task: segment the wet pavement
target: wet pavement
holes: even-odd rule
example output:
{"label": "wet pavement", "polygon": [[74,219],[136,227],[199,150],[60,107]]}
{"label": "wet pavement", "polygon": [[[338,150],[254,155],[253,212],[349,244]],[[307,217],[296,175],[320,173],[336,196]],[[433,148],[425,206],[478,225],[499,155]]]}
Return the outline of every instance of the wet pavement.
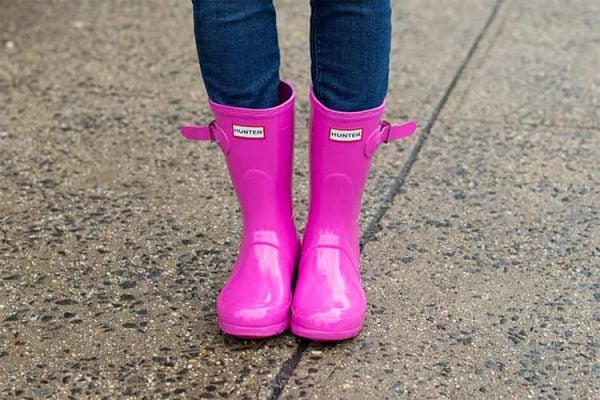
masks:
{"label": "wet pavement", "polygon": [[[220,153],[214,144],[192,144],[178,137],[178,125],[211,120],[200,78],[193,43],[190,1],[0,1],[0,398],[245,398],[249,399],[536,398],[598,398],[600,391],[600,2],[589,0],[534,0],[528,1],[450,0],[442,7],[434,0],[394,0],[394,34],[388,120],[418,119],[420,132],[408,141],[381,147],[372,170],[363,206],[363,277],[370,305],[365,328],[357,339],[333,346],[304,342],[287,333],[271,340],[245,341],[221,335],[215,322],[215,298],[235,258],[240,229],[237,206]],[[298,87],[295,195],[299,226],[303,226],[307,208],[308,1],[278,1],[283,76]]]}

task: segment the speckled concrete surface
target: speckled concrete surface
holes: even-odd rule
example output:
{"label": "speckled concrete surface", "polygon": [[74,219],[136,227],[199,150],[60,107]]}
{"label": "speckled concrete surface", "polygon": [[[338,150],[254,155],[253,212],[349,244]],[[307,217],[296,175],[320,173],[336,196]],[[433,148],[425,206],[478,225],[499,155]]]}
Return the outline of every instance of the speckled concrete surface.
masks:
{"label": "speckled concrete surface", "polygon": [[269,394],[269,385],[282,360],[295,350],[295,339],[289,336],[265,342],[240,342],[220,335],[215,323],[214,298],[225,279],[237,246],[237,210],[219,154],[214,146],[190,146],[177,135],[177,125],[188,121],[209,118],[199,79],[187,2],[137,2],[36,2],[35,17],[16,24],[15,31],[3,32],[3,41],[13,40],[13,48],[2,47],[2,117],[0,131],[2,242],[0,332],[0,398],[11,395],[68,397],[144,395],[155,397],[190,395],[236,397],[262,390]]}
{"label": "speckled concrete surface", "polygon": [[[391,71],[386,118],[397,123],[411,118],[417,120],[421,126],[426,124],[443,93],[459,66],[478,31],[494,4],[493,0],[450,1],[447,6],[434,13],[429,11],[438,3],[433,0],[404,0],[392,2],[394,23],[391,62]],[[307,164],[308,130],[308,87],[310,80],[310,67],[308,59],[308,7],[301,1],[296,1],[293,10],[282,9],[280,27],[281,37],[280,41],[283,46],[282,75],[291,79],[299,88],[298,103],[296,169],[295,193],[297,202],[298,226],[302,227],[308,206],[308,174]],[[373,165],[364,198],[362,212],[363,225],[367,224],[376,212],[389,187],[390,182],[401,168],[406,159],[407,149],[415,144],[415,137],[380,147]],[[303,21],[287,21],[293,15],[303,15]]]}
{"label": "speckled concrete surface", "polygon": [[458,116],[464,121],[472,120],[485,122],[489,125],[528,125],[532,127],[569,128],[597,131],[600,127],[600,55],[598,27],[600,23],[600,2],[579,0],[565,2],[560,0],[515,2],[508,2],[499,16],[487,39],[468,67],[469,72],[459,83],[456,91],[448,103],[444,117],[453,120]]}
{"label": "speckled concrete surface", "polygon": [[[205,397],[269,396],[274,375],[296,349],[296,340],[289,335],[266,342],[241,342],[220,336],[215,324],[214,299],[234,258],[239,227],[235,202],[216,146],[189,145],[175,134],[179,123],[210,118],[198,73],[187,4],[179,2],[45,2],[32,8],[5,1],[2,5],[0,77],[2,86],[0,151],[3,177],[0,196],[2,216],[2,328],[2,394],[27,396],[148,395],[188,394]],[[419,11],[413,1],[395,9],[397,36],[413,55],[410,64],[396,53],[392,59],[405,95],[391,97],[393,118],[403,109],[421,119],[426,117],[463,54],[475,28],[459,24],[456,14],[449,13],[438,31],[426,30],[418,21],[434,24],[436,16]],[[306,198],[306,134],[308,70],[307,5],[291,1],[279,3],[284,75],[299,86],[298,118],[297,191],[299,199]],[[389,168],[375,168],[364,209],[374,210],[385,190],[385,179],[394,175],[402,160],[403,144],[385,149],[377,161],[382,165],[389,159]],[[427,59],[436,61],[430,68],[433,78],[425,82],[414,73]],[[472,19],[478,19],[486,8],[480,5]],[[301,222],[306,205],[299,202],[299,218]],[[426,49],[437,49],[433,57]]]}
{"label": "speckled concrete surface", "polygon": [[[600,270],[600,135],[598,113],[600,59],[581,52],[600,54],[599,35],[588,22],[597,3],[579,2],[563,12],[564,3],[537,1],[505,4],[451,97],[394,202],[382,220],[380,233],[365,248],[363,270],[370,306],[365,330],[357,340],[335,346],[309,345],[280,398],[345,398],[349,399],[418,398],[597,398],[600,394],[599,332]],[[556,61],[554,45],[562,49],[569,42],[568,59],[581,59],[582,63]],[[535,34],[542,21],[549,27],[543,34]],[[567,21],[575,28],[566,29]]]}
{"label": "speckled concrete surface", "polygon": [[[506,3],[456,87],[399,194],[381,222],[382,230],[365,248],[365,281],[371,303],[366,331],[355,341],[335,346],[309,345],[297,366],[291,363],[299,342],[289,334],[267,341],[240,341],[220,335],[215,322],[214,299],[235,256],[239,227],[237,207],[217,147],[186,143],[175,134],[180,123],[210,120],[193,47],[189,1],[0,1],[0,397],[270,398],[286,383],[281,398],[508,397],[593,397],[598,394],[598,222],[599,96],[594,51],[598,52],[597,4],[593,1]],[[393,121],[411,116],[426,124],[492,9],[494,1],[452,0],[451,6],[428,0],[394,1],[395,28],[388,116]],[[278,1],[284,77],[298,84],[296,199],[300,223],[305,215],[307,186],[306,145],[308,62],[308,2]],[[380,210],[382,199],[418,139],[383,147],[375,163],[364,203],[364,223]],[[565,66],[555,60],[558,53],[577,60]]]}
{"label": "speckled concrete surface", "polygon": [[[399,196],[382,221],[382,231],[366,246],[363,257],[364,277],[370,306],[365,330],[355,341],[334,346],[309,345],[281,398],[506,398],[596,398],[600,392],[598,318],[600,251],[600,214],[597,206],[600,193],[600,136],[598,132],[537,130],[508,127],[498,128],[476,123],[438,127],[431,136]],[[563,138],[551,142],[548,135]]]}

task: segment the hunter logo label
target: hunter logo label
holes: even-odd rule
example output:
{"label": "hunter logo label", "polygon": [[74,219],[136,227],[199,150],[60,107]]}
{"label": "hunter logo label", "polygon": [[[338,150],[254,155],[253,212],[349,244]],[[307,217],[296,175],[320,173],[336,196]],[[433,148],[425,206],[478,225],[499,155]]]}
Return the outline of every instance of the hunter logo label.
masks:
{"label": "hunter logo label", "polygon": [[332,128],[330,130],[330,139],[335,141],[346,142],[350,142],[357,141],[361,140],[362,136],[362,129],[344,130]]}
{"label": "hunter logo label", "polygon": [[233,124],[233,136],[241,138],[258,139],[263,139],[265,136],[265,128],[260,126],[243,126]]}

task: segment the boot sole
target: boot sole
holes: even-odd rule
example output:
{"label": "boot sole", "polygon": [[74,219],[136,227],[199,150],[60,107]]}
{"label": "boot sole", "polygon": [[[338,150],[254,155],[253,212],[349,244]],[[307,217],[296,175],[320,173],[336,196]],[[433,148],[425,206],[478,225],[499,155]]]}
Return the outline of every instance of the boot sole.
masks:
{"label": "boot sole", "polygon": [[362,329],[362,326],[350,329],[345,330],[333,331],[327,331],[317,330],[306,328],[296,324],[292,323],[291,328],[292,333],[300,337],[316,341],[330,342],[331,341],[341,341],[351,339],[355,337],[359,334]]}
{"label": "boot sole", "polygon": [[242,326],[219,321],[219,327],[223,333],[233,336],[246,339],[257,339],[275,336],[284,332],[289,326],[289,318],[278,323],[265,326]]}

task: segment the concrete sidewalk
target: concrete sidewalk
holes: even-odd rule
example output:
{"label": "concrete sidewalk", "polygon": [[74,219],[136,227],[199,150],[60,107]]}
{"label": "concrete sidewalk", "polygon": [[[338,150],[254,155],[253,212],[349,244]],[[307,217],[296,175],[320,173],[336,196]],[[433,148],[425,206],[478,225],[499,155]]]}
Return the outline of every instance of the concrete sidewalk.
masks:
{"label": "concrete sidewalk", "polygon": [[[599,398],[600,389],[600,2],[593,0],[447,0],[392,0],[395,20],[388,120],[418,119],[421,128],[414,138],[379,149],[365,195],[363,214],[363,275],[369,303],[366,327],[357,339],[331,346],[300,341],[289,333],[266,341],[243,341],[221,335],[216,324],[215,299],[236,256],[239,226],[237,205],[217,146],[185,142],[177,134],[179,124],[211,120],[199,74],[193,40],[190,1],[24,1],[0,0],[0,398],[131,398],[352,399],[431,398]],[[307,1],[277,0],[284,77],[298,87],[295,196],[299,227],[304,225],[308,196],[307,134],[309,67]]]}

